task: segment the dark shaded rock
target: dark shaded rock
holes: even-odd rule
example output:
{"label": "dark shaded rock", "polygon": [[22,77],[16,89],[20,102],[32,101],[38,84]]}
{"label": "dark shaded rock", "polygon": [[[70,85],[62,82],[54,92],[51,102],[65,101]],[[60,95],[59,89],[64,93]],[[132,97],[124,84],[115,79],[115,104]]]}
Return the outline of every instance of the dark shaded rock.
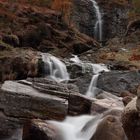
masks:
{"label": "dark shaded rock", "polygon": [[3,51],[7,50],[8,51],[12,50],[12,46],[9,45],[1,40],[0,41],[0,50]]}
{"label": "dark shaded rock", "polygon": [[74,94],[70,94],[68,102],[69,102],[69,107],[68,114],[73,115],[88,114],[90,113],[90,110],[92,102],[89,98],[86,98],[86,96]]}
{"label": "dark shaded rock", "polygon": [[124,131],[122,127],[122,125],[118,117],[112,116],[113,115],[109,115],[105,117],[99,124],[97,128],[95,133],[91,139],[92,140],[123,140],[125,139],[125,135]]}
{"label": "dark shaded rock", "polygon": [[139,19],[135,19],[135,20],[130,22],[127,27],[126,35],[130,34],[132,32],[137,31],[135,30],[140,29],[140,20]]}
{"label": "dark shaded rock", "polygon": [[28,77],[32,77],[39,76],[38,74],[39,66],[38,64],[40,56],[39,53],[31,50],[21,49],[14,49],[10,51],[5,51],[0,53],[2,53],[0,59],[0,67],[1,65],[0,74],[0,81],[2,82],[6,80],[11,80],[26,79]]}
{"label": "dark shaded rock", "polygon": [[19,38],[15,35],[3,35],[2,39],[3,41],[4,42],[12,46],[17,47],[19,46]]}
{"label": "dark shaded rock", "polygon": [[[29,46],[35,48],[37,48],[37,45],[38,47],[44,38],[49,39],[51,39],[52,35],[52,29],[50,25],[49,24],[41,23],[36,26],[31,26],[31,25],[27,27],[27,29],[23,32],[18,33],[18,35],[20,39],[20,46],[25,47]],[[41,47],[40,48],[41,50]]]}
{"label": "dark shaded rock", "polygon": [[92,47],[92,46],[87,45],[82,43],[76,43],[78,44],[74,44],[73,47],[74,52],[72,53],[76,54],[80,54],[85,52],[93,48]]}
{"label": "dark shaded rock", "polygon": [[77,78],[74,82],[74,84],[78,86],[79,90],[80,93],[84,95],[85,95],[88,89],[90,83],[92,79],[92,73],[90,74],[86,73],[88,74],[84,74],[84,75]]}
{"label": "dark shaded rock", "polygon": [[[28,127],[25,126],[23,132],[23,140],[60,140],[63,138],[61,138],[59,130],[52,124],[48,123],[46,121],[38,120],[34,120],[36,119],[32,120]],[[26,131],[26,135],[25,133]]]}
{"label": "dark shaded rock", "polygon": [[[4,115],[2,111],[0,111],[0,138],[1,140],[11,138],[10,140],[14,140],[10,137],[12,137],[17,130],[17,129],[21,129],[22,126],[19,120],[15,118],[11,118]],[[14,139],[17,140],[19,139]]]}
{"label": "dark shaded rock", "polygon": [[137,88],[140,83],[140,73],[137,71],[126,71],[122,72],[116,71],[111,71],[113,72],[104,73],[101,75],[100,75],[97,83],[97,87],[109,92],[114,93],[119,96],[120,96],[120,93],[124,91],[128,91],[134,94],[136,94],[136,92]]}

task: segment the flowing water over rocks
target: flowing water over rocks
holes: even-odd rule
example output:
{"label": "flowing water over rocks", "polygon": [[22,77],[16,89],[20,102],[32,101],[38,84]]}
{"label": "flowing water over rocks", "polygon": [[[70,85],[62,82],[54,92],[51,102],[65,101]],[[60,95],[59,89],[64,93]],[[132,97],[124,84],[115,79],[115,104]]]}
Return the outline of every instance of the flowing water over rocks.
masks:
{"label": "flowing water over rocks", "polygon": [[65,64],[56,57],[51,55],[52,54],[48,54],[42,53],[42,59],[44,63],[44,71],[46,75],[47,76],[48,76],[52,79],[58,82],[61,82],[65,80],[69,80],[69,75],[66,68]]}
{"label": "flowing water over rocks", "polygon": [[[118,90],[122,92],[130,87],[131,91],[135,89],[139,82],[140,75],[138,71],[125,72],[111,71],[103,64],[95,64],[88,62],[83,61],[78,58],[79,57],[74,55],[69,61],[65,60],[62,62],[60,59],[49,54],[42,54],[43,67],[45,72],[45,78],[29,78],[25,80],[13,81],[5,81],[1,88],[0,108],[5,116],[5,120],[12,121],[12,125],[13,125],[14,118],[19,119],[21,126],[25,125],[23,132],[23,140],[37,140],[39,139],[46,140],[50,139],[53,140],[101,140],[105,137],[110,140],[125,140],[125,134],[123,130],[120,118],[124,107],[122,100],[123,100],[123,96],[127,96],[127,93],[125,93],[120,97],[121,94],[117,95]],[[11,138],[15,138],[16,140],[20,140],[22,133],[19,133],[19,129],[16,130],[16,126],[12,126],[15,128],[12,133],[9,122],[4,125],[12,134]],[[88,80],[86,91],[82,94],[81,89],[85,84],[81,84],[79,79],[86,75],[88,78],[82,80]],[[82,75],[77,74],[77,69],[74,69],[73,73],[69,76],[67,68],[70,67],[72,68],[77,65]],[[113,81],[112,84],[116,85],[116,88],[112,87],[114,92],[107,90],[111,88],[109,82]],[[35,118],[39,118],[47,121],[33,120],[35,121],[28,123],[24,123]],[[105,80],[109,76],[114,78]],[[17,132],[19,135],[18,138],[15,137]],[[74,78],[70,76],[74,73],[75,74]],[[79,86],[75,81],[80,82]],[[123,83],[125,86],[121,86]],[[111,133],[113,133],[113,138],[111,134]],[[109,123],[111,125],[106,125]],[[117,128],[115,127],[117,124]],[[104,131],[100,130],[104,129]]]}

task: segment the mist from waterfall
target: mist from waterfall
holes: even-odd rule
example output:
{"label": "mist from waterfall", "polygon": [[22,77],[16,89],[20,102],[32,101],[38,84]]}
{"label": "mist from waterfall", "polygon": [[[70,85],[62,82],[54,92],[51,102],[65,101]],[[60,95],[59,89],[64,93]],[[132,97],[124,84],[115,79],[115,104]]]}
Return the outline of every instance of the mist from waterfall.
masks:
{"label": "mist from waterfall", "polygon": [[94,30],[94,34],[97,39],[99,39],[99,41],[102,41],[102,26],[103,20],[102,22],[102,17],[99,6],[98,5],[96,1],[94,0],[89,0],[92,2],[95,9],[96,16],[97,20],[95,24]]}
{"label": "mist from waterfall", "polygon": [[66,65],[56,57],[50,54],[44,53],[42,53],[42,59],[44,63],[44,71],[47,76],[48,76],[52,79],[58,82],[66,81],[69,80],[69,75],[67,71]]}

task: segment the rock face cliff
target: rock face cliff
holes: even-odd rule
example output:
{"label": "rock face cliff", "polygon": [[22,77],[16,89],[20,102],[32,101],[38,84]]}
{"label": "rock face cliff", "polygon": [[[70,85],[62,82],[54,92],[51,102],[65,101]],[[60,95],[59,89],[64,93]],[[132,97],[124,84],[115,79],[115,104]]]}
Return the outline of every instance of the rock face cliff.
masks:
{"label": "rock face cliff", "polygon": [[[129,13],[132,8],[132,3],[126,0],[122,1],[113,1],[97,0],[98,6],[99,4],[101,15],[102,13],[103,27],[103,39],[104,41],[114,37],[117,36],[122,36],[125,34],[127,25],[128,25],[129,19]],[[94,9],[93,2],[90,0],[70,0],[66,2],[65,1],[64,5],[57,2],[53,4],[57,5],[53,8],[60,9],[65,12],[63,13],[68,13],[70,14],[65,14],[65,18],[69,24],[79,29],[79,31],[80,31],[88,35],[93,37],[95,33],[94,32],[94,28],[97,20],[95,8]],[[66,9],[61,7],[61,9],[60,6],[65,5]]]}
{"label": "rock face cliff", "polygon": [[[124,0],[122,1],[117,1],[109,0],[111,1],[102,0],[98,0],[96,1],[99,6],[102,17],[103,23],[103,41],[106,41],[111,38],[118,37],[123,37],[125,34],[127,30],[127,27],[130,21],[134,18],[136,18],[139,16],[135,13],[136,14],[133,13],[135,10],[136,5],[134,5],[133,1]],[[61,10],[64,14],[64,18],[68,24],[76,28],[81,32],[93,37],[94,37],[95,33],[94,30],[97,19],[96,14],[95,7],[94,9],[93,2],[90,0],[69,0],[64,2],[61,0],[58,1],[53,3],[53,8],[57,10]],[[132,17],[133,14],[133,18]]]}

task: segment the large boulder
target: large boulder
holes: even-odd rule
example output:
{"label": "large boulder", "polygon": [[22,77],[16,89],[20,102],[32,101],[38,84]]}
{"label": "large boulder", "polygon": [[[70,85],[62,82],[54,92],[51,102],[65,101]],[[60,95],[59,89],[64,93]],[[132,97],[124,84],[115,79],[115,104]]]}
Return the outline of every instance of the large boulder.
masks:
{"label": "large boulder", "polygon": [[118,71],[110,71],[112,72],[107,72],[106,74],[106,72],[99,76],[98,82],[97,83],[97,87],[102,89],[111,93],[113,93],[119,96],[121,95],[119,94],[125,91],[129,91],[134,94],[136,94],[137,88],[140,83],[140,72],[138,71],[122,71],[124,72]]}
{"label": "large boulder", "polygon": [[28,77],[34,77],[39,76],[39,71],[40,53],[38,52],[36,52],[30,49],[17,49],[19,48],[13,49],[13,48],[10,50],[1,51],[0,56],[0,67],[1,65],[0,74],[0,81],[2,82],[6,80],[11,80],[26,79]]}
{"label": "large boulder", "polygon": [[26,118],[24,119],[37,118],[56,119],[60,120],[64,119],[67,113],[68,105],[68,101],[65,99],[60,98],[52,95],[46,94],[40,92],[28,85],[21,84],[17,82],[10,81],[6,81],[2,86],[0,92],[1,97],[0,100],[0,107],[4,112],[7,116],[11,116],[17,118]]}
{"label": "large boulder", "polygon": [[123,113],[122,118],[123,127],[128,138],[128,140],[139,140],[140,135],[139,131],[140,133],[140,127],[139,123],[140,125],[140,120],[139,113],[136,107],[136,105],[137,97],[136,97],[129,103],[128,104],[125,108]]}
{"label": "large boulder", "polygon": [[125,139],[125,135],[124,131],[122,127],[122,125],[118,117],[112,116],[113,115],[109,115],[105,117],[99,124],[96,130],[96,131],[91,139],[92,140],[123,140]]}

